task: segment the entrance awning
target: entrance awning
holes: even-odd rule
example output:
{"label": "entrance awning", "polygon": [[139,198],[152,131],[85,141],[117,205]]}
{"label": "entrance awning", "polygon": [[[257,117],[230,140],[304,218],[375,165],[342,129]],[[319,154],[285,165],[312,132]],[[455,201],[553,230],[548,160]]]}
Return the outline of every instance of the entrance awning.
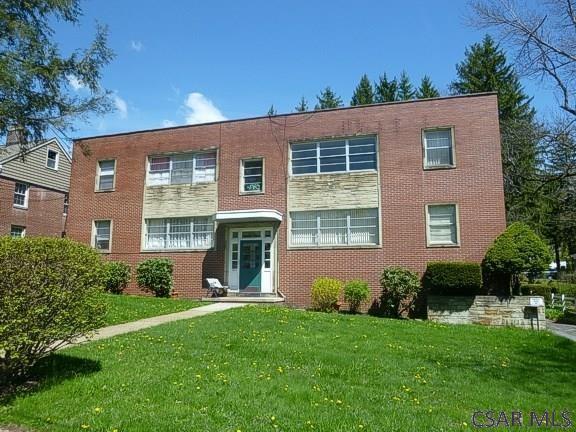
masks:
{"label": "entrance awning", "polygon": [[245,210],[223,211],[216,212],[216,221],[222,223],[228,222],[232,223],[239,222],[252,222],[275,221],[282,222],[282,213],[272,209],[260,209],[256,210]]}

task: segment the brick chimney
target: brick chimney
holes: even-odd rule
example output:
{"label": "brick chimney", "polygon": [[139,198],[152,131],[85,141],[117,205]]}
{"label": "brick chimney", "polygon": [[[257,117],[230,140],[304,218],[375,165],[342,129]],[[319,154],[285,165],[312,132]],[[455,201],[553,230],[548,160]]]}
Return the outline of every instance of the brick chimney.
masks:
{"label": "brick chimney", "polygon": [[24,128],[15,126],[9,126],[6,137],[5,146],[7,147],[13,145],[17,145],[26,143],[25,137],[25,133]]}

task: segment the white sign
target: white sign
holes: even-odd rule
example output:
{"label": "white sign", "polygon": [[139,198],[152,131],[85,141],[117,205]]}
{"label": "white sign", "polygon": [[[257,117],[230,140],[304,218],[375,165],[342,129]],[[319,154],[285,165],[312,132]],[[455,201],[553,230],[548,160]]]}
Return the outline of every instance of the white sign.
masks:
{"label": "white sign", "polygon": [[537,307],[545,306],[544,305],[544,299],[540,297],[531,297],[530,300],[529,298],[530,306]]}

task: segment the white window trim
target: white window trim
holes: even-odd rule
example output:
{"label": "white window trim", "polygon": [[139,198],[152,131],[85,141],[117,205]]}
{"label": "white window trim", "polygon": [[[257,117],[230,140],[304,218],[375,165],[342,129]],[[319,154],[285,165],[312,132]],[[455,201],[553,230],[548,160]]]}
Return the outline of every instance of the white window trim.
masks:
{"label": "white window trim", "polygon": [[[16,182],[14,187],[13,198],[13,207],[21,209],[28,209],[30,185],[26,183],[20,182]],[[24,200],[24,205],[21,205],[14,203],[14,197],[16,194],[16,185],[18,185],[19,184],[24,185],[26,188]]]}
{"label": "white window trim", "polygon": [[[264,157],[249,157],[251,158],[240,159],[240,189],[239,191],[240,195],[256,195],[265,193],[265,162]],[[252,161],[262,161],[262,186],[261,190],[257,191],[244,191],[244,163]]]}
{"label": "white window trim", "polygon": [[[289,143],[289,165],[288,167],[291,178],[292,177],[323,175],[340,174],[350,174],[368,172],[377,172],[379,165],[379,141],[377,133],[365,135],[351,136],[339,138],[332,137],[324,139],[315,139],[307,141],[295,141]],[[349,169],[349,147],[348,142],[349,140],[365,138],[370,138],[375,137],[375,148],[376,168],[372,169],[352,170]],[[320,172],[320,148],[319,144],[322,142],[327,142],[329,141],[346,141],[345,150],[346,166],[346,170],[342,171],[324,172]],[[301,144],[316,144],[316,172],[312,173],[308,173],[294,174],[292,168],[292,145],[298,145]]]}
{"label": "white window trim", "polygon": [[[190,251],[205,251],[214,249],[216,238],[216,224],[213,217],[208,215],[209,216],[187,216],[151,218],[145,218],[143,224],[141,252],[154,252],[165,251],[169,252]],[[147,220],[166,220],[166,233],[169,233],[170,229],[169,219],[185,219],[187,218],[191,218],[190,229],[191,240],[194,233],[194,218],[208,218],[212,220],[212,237],[210,245],[206,247],[173,248],[147,248],[148,225]]]}
{"label": "white window trim", "polygon": [[[97,161],[96,167],[95,188],[95,192],[103,192],[101,193],[109,192],[113,192],[115,191],[117,168],[117,159],[102,159]],[[101,173],[100,162],[108,162],[113,160],[114,164],[113,184],[111,189],[99,189],[100,183],[100,179]]]}
{"label": "white window trim", "polygon": [[[287,217],[287,227],[288,249],[292,250],[311,249],[317,250],[326,249],[369,249],[382,248],[382,235],[381,212],[380,206],[377,208],[377,234],[376,239],[377,243],[333,244],[304,244],[306,245],[292,243],[292,212],[288,212]],[[347,219],[347,225],[348,235],[350,235],[350,217],[348,214]],[[317,216],[317,223],[316,227],[319,234],[320,230],[320,222],[319,220],[320,216]],[[325,210],[298,210],[294,212],[303,211],[318,212],[327,211]],[[336,211],[356,210],[357,209],[330,209]]]}
{"label": "white window trim", "polygon": [[[192,183],[183,183],[173,184],[177,186],[189,184],[202,184],[215,183],[218,178],[219,154],[217,149],[208,149],[192,152],[183,152],[163,154],[154,154],[148,155],[146,163],[146,187],[156,187],[169,186],[173,185],[171,182],[173,168],[174,156],[191,155],[193,166]],[[158,158],[162,158],[164,157],[170,158],[169,163],[170,183],[164,184],[149,184],[150,170],[151,159]],[[195,176],[197,157],[196,156],[210,153],[215,153],[214,180],[196,180]]]}
{"label": "white window trim", "polygon": [[69,195],[67,192],[64,196],[63,211],[63,215],[66,216],[68,215],[70,202],[69,199]]}
{"label": "white window trim", "polygon": [[[440,127],[423,128],[421,131],[421,140],[423,151],[423,170],[449,169],[456,168],[457,163],[456,160],[456,153],[455,149],[456,145],[455,140],[455,126],[438,126]],[[451,134],[451,150],[452,164],[432,166],[427,166],[427,153],[426,136],[426,132],[431,132],[441,130],[446,130],[449,129]]]}
{"label": "white window trim", "polygon": [[[457,247],[461,247],[460,220],[459,207],[458,203],[452,202],[439,202],[437,203],[430,203],[425,205],[426,236],[426,243],[428,248],[436,248]],[[456,239],[456,243],[438,243],[436,242],[432,243],[430,239],[430,229],[429,231],[430,224],[429,211],[429,207],[440,206],[447,206],[449,205],[454,206],[455,208]]]}
{"label": "white window trim", "polygon": [[[113,229],[113,219],[96,219],[92,221],[91,240],[91,247],[100,253],[111,253],[112,249]],[[96,222],[102,222],[110,222],[110,227],[109,246],[107,250],[101,249],[96,249]]]}
{"label": "white window trim", "polygon": [[[10,237],[15,238],[24,238],[26,235],[26,228],[25,226],[17,225],[11,225],[10,230]],[[12,233],[13,228],[21,228],[22,230],[22,232],[20,236],[18,237],[13,236]]]}
{"label": "white window trim", "polygon": [[[56,171],[58,171],[59,166],[60,152],[49,147],[47,147],[46,158],[46,168]],[[50,167],[48,164],[49,159],[49,155],[50,151],[56,153],[55,166],[56,167]]]}

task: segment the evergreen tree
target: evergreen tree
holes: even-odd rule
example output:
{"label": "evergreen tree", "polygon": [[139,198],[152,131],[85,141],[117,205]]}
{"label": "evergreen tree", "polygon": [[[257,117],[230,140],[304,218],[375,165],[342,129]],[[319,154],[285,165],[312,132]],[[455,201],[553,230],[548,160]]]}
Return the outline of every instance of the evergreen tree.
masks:
{"label": "evergreen tree", "polygon": [[267,113],[268,116],[273,116],[277,114],[277,113],[276,109],[275,109],[273,104],[272,104],[269,109]]}
{"label": "evergreen tree", "polygon": [[410,100],[415,98],[416,93],[414,90],[407,73],[403,71],[400,77],[398,85],[398,100]]}
{"label": "evergreen tree", "polygon": [[485,92],[497,92],[499,101],[499,114],[501,123],[511,119],[533,117],[534,112],[530,105],[531,99],[525,94],[518,77],[511,64],[508,64],[505,53],[490,36],[486,35],[481,43],[474,44],[465,51],[465,60],[456,66],[458,78],[450,84],[450,88],[453,94],[465,94]]}
{"label": "evergreen tree", "polygon": [[352,106],[374,104],[374,93],[372,85],[366,74],[365,73],[362,77],[353,94],[350,104]]}
{"label": "evergreen tree", "polygon": [[507,61],[504,51],[487,34],[481,43],[474,44],[465,51],[465,59],[457,65],[457,79],[451,83],[450,88],[453,94],[466,94],[486,92],[497,92],[501,135],[503,169],[507,216],[509,221],[523,220],[530,223],[535,216],[531,212],[538,207],[534,201],[538,197],[533,193],[534,186],[530,179],[536,172],[536,159],[539,128],[534,119],[535,112],[530,105],[530,98],[525,94],[518,77],[513,68]]}
{"label": "evergreen tree", "polygon": [[435,98],[440,96],[440,94],[436,87],[433,84],[429,76],[425,75],[422,79],[419,87],[416,92],[416,98],[420,99],[431,98]]}
{"label": "evergreen tree", "polygon": [[335,94],[331,88],[328,86],[317,96],[318,102],[315,107],[315,110],[327,109],[336,108],[343,106],[341,98]]}
{"label": "evergreen tree", "polygon": [[303,95],[298,105],[294,109],[298,112],[304,112],[308,111],[308,105],[307,101]]}
{"label": "evergreen tree", "polygon": [[398,100],[397,91],[398,93],[398,87],[396,77],[389,82],[385,73],[380,76],[378,81],[375,85],[375,102],[379,103],[388,102],[392,102]]}
{"label": "evergreen tree", "polygon": [[[22,147],[26,146],[24,142],[41,139],[49,129],[64,132],[71,129],[74,121],[93,113],[100,114],[112,110],[110,94],[100,87],[101,69],[113,59],[113,53],[107,46],[107,33],[105,27],[98,27],[94,41],[84,50],[77,50],[66,56],[61,55],[51,25],[58,21],[77,25],[81,15],[80,0],[57,1],[49,0],[24,1],[0,1],[0,135],[6,133],[10,127],[22,128]],[[81,93],[74,92],[77,86],[86,89]]]}

